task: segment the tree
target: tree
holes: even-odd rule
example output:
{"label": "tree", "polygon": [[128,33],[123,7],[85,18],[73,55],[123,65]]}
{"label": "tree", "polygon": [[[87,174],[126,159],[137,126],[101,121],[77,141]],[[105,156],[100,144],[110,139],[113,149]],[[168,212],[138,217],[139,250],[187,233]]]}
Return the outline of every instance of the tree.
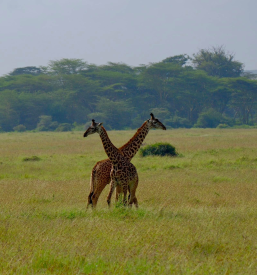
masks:
{"label": "tree", "polygon": [[38,93],[32,94],[25,92],[21,92],[18,96],[20,104],[19,108],[20,118],[20,119],[19,123],[24,125],[29,130],[35,129],[37,125],[39,117],[40,116],[46,114],[50,114],[51,107],[54,103],[52,99],[52,94],[44,93]]}
{"label": "tree", "polygon": [[128,101],[113,101],[106,98],[100,97],[96,105],[96,113],[92,113],[88,115],[89,120],[90,119],[96,119],[97,121],[102,122],[105,124],[107,129],[123,129],[121,128],[127,127],[131,125],[131,119],[133,112],[133,108]]}
{"label": "tree", "polygon": [[38,93],[39,92],[49,92],[56,88],[55,83],[55,82],[53,77],[48,75],[40,74],[42,75],[35,75],[35,76],[27,74],[20,74],[22,75],[10,76],[5,77],[5,81],[6,80],[4,84],[6,89],[14,90],[18,92]]}
{"label": "tree", "polygon": [[198,118],[197,122],[195,125],[195,127],[206,128],[216,128],[220,123],[222,119],[222,115],[220,113],[213,109],[210,109],[206,111],[201,113]]}
{"label": "tree", "polygon": [[257,82],[246,78],[241,77],[239,78],[230,78],[227,84],[228,86],[232,91],[230,105],[230,106],[234,111],[234,115],[235,119],[238,116],[243,124],[249,124],[250,122],[250,116],[252,121],[253,121],[253,113],[254,109],[257,105]]}
{"label": "tree", "polygon": [[186,64],[189,60],[190,59],[188,55],[184,54],[180,54],[182,55],[177,55],[170,57],[167,58],[161,61],[164,63],[172,63],[176,65],[182,66],[186,65]]}
{"label": "tree", "polygon": [[211,49],[201,49],[198,53],[193,55],[192,62],[196,69],[206,71],[208,75],[212,76],[223,77],[239,77],[243,71],[243,64],[240,62],[234,60],[234,55],[228,52],[227,53],[222,45],[218,47],[214,47]]}
{"label": "tree", "polygon": [[39,121],[37,125],[37,130],[40,131],[49,131],[54,130],[58,127],[58,123],[56,121],[52,121],[52,117],[50,116],[45,115],[41,115],[39,118]]}
{"label": "tree", "polygon": [[17,68],[13,70],[13,71],[9,73],[10,76],[14,76],[24,74],[34,75],[33,76],[41,74],[42,72],[41,68],[40,68],[33,66],[29,66],[27,67]]}
{"label": "tree", "polygon": [[64,58],[60,60],[52,60],[49,62],[48,69],[49,73],[50,73],[54,75],[64,75],[77,74],[81,72],[82,71],[87,69],[87,63],[81,59],[68,59]]}
{"label": "tree", "polygon": [[209,108],[211,101],[211,91],[215,85],[215,79],[209,76],[205,72],[198,70],[185,70],[181,75],[174,80],[174,88],[172,101],[173,110],[175,110],[177,116],[182,117],[186,117],[191,124],[192,124],[197,120],[199,113],[203,111],[204,108]]}
{"label": "tree", "polygon": [[141,84],[142,85],[150,90],[154,91],[158,94],[157,101],[156,100],[155,105],[157,102],[163,106],[163,103],[167,100],[170,93],[173,89],[173,87],[174,79],[179,77],[179,76],[185,69],[180,66],[180,65],[168,62],[167,63],[161,62],[159,63],[155,63],[150,65],[147,69],[142,72],[140,76]]}
{"label": "tree", "polygon": [[0,93],[0,126],[3,131],[12,131],[14,126],[15,128],[19,123],[19,100],[16,92],[14,91],[5,90]]}

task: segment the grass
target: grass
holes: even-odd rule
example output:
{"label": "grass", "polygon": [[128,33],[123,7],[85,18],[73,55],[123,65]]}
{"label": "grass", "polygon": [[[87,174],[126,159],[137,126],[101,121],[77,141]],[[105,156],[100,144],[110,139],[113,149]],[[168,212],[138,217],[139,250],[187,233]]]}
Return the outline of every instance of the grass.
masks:
{"label": "grass", "polygon": [[[86,210],[90,173],[96,161],[106,158],[98,135],[94,135],[83,139],[81,132],[49,133],[0,133],[0,274],[255,274],[257,269],[256,259],[257,255],[257,172],[257,156],[256,129],[180,129],[164,131],[151,131],[144,143],[168,142],[176,147],[181,156],[174,158],[153,156],[144,158],[136,156],[132,161],[138,170],[139,184],[137,195],[139,202],[139,210],[130,210],[112,205],[111,209],[107,208],[106,198],[109,187],[102,194],[96,211]],[[133,135],[134,131],[112,131],[110,137],[116,146],[121,146]]]}

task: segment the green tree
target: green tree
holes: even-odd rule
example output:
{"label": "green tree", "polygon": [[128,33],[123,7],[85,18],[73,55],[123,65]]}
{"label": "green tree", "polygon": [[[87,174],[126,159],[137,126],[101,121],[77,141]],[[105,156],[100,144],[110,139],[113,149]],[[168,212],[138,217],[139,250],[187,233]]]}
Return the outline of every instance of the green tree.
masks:
{"label": "green tree", "polygon": [[231,97],[232,92],[230,88],[228,87],[227,83],[229,79],[227,78],[222,78],[224,79],[220,79],[220,81],[217,81],[215,86],[211,91],[211,107],[222,114],[223,114],[228,107]]}
{"label": "green tree", "polygon": [[35,76],[36,75],[40,75],[42,73],[42,69],[34,66],[29,66],[27,67],[17,68],[13,70],[13,71],[9,73],[10,76],[14,76],[23,74],[27,74]]}
{"label": "green tree", "polygon": [[181,117],[186,117],[191,124],[195,123],[197,119],[199,114],[206,108],[211,107],[211,91],[215,85],[215,79],[209,76],[205,72],[198,70],[185,70],[181,75],[174,80],[174,85],[173,96],[172,100],[173,110],[175,110],[175,115]]}
{"label": "green tree", "polygon": [[234,55],[225,51],[225,49],[222,45],[218,47],[214,47],[211,49],[202,49],[197,53],[193,55],[192,62],[196,69],[206,71],[208,75],[212,76],[223,77],[239,77],[243,71],[243,63],[234,60]]}
{"label": "green tree", "polygon": [[3,83],[4,87],[1,88],[3,89],[7,89],[14,90],[20,93],[21,92],[35,93],[42,92],[49,92],[55,89],[56,89],[54,78],[51,76],[42,74],[40,75],[35,76],[27,74],[20,74],[22,75],[10,76],[5,77],[5,81]]}
{"label": "green tree", "polygon": [[19,123],[19,101],[17,93],[15,91],[5,90],[0,93],[0,126],[3,131],[12,131],[14,127],[18,125]]}
{"label": "green tree", "polygon": [[182,55],[177,55],[170,57],[167,58],[161,61],[164,63],[170,63],[181,66],[187,65],[185,64],[190,60],[189,56],[185,54],[180,54]]}
{"label": "green tree", "polygon": [[130,127],[131,125],[131,121],[133,112],[133,108],[128,101],[114,101],[110,100],[107,98],[100,97],[96,105],[96,112],[94,113],[90,113],[88,116],[89,120],[94,119],[100,122],[104,123],[106,128],[109,129],[115,130],[116,129],[121,129],[125,127]]}
{"label": "green tree", "polygon": [[51,112],[52,106],[55,102],[53,101],[52,94],[50,93],[36,93],[32,94],[25,92],[21,92],[18,96],[20,104],[19,108],[20,118],[20,122],[18,123],[25,125],[28,130],[36,129],[39,118],[39,116],[46,114],[51,115]]}
{"label": "green tree", "polygon": [[37,130],[40,131],[51,131],[55,130],[58,126],[58,123],[56,121],[52,121],[52,117],[50,116],[45,115],[41,115],[40,117],[39,115],[39,121],[37,125]]}
{"label": "green tree", "polygon": [[210,109],[206,111],[201,113],[198,118],[197,122],[195,125],[195,127],[206,128],[215,128],[219,125],[222,120],[222,115],[214,109],[210,108],[212,109]]}
{"label": "green tree", "polygon": [[167,101],[169,96],[174,88],[173,83],[174,85],[174,79],[179,77],[181,73],[186,69],[184,68],[183,68],[179,65],[169,62],[165,63],[163,62],[159,62],[161,63],[156,63],[152,64],[145,70],[141,73],[140,78],[141,85],[148,89],[150,93],[156,93],[156,103],[162,105],[162,108],[164,103],[166,101]]}
{"label": "green tree", "polygon": [[51,60],[47,68],[48,68],[48,72],[54,75],[64,75],[77,74],[82,72],[82,71],[87,69],[87,63],[81,59],[70,59],[64,58],[60,60]]}
{"label": "green tree", "polygon": [[228,86],[232,91],[230,104],[230,106],[234,111],[234,118],[239,117],[240,121],[244,124],[249,124],[250,122],[250,117],[253,123],[253,119],[254,111],[256,111],[257,103],[257,81],[255,81],[245,78],[242,77],[238,78],[230,78],[227,84]]}

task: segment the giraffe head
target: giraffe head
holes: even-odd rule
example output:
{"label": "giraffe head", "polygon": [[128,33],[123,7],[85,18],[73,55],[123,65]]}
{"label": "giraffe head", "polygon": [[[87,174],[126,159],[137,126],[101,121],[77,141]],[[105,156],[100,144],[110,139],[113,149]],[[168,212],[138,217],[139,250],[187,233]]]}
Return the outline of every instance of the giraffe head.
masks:
{"label": "giraffe head", "polygon": [[155,128],[159,129],[166,130],[166,128],[157,118],[156,119],[152,113],[150,114],[151,118],[147,120],[148,127],[151,129],[151,128]]}
{"label": "giraffe head", "polygon": [[86,131],[83,136],[86,137],[91,134],[98,133],[100,133],[100,130],[103,123],[98,123],[94,121],[96,120],[92,119],[92,123]]}

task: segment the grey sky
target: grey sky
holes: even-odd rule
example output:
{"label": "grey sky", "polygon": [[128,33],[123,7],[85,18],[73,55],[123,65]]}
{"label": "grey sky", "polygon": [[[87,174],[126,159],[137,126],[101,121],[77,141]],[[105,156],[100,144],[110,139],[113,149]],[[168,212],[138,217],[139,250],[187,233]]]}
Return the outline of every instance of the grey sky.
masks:
{"label": "grey sky", "polygon": [[47,65],[50,60],[57,60],[63,58],[80,58],[90,63],[103,64],[109,62],[123,62],[133,66],[160,61],[167,57],[185,53],[191,55],[202,48],[209,48],[213,46],[224,45],[228,51],[234,53],[237,60],[245,64],[245,69],[257,69],[257,0],[126,0],[0,0],[0,51],[1,55],[0,62],[0,75],[6,74],[18,67]]}

